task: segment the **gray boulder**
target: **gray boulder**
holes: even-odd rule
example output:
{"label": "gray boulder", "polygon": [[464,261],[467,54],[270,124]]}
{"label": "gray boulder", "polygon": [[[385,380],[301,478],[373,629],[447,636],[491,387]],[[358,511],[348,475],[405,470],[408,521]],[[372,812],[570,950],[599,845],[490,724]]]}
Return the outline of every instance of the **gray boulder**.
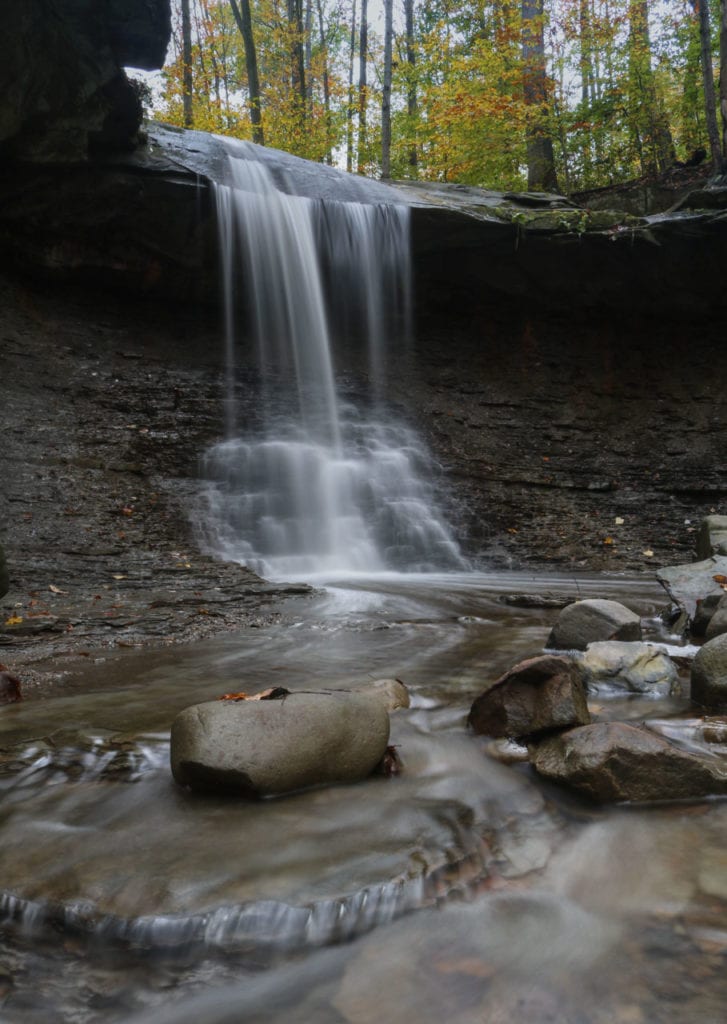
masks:
{"label": "gray boulder", "polygon": [[727,793],[727,764],[715,757],[703,757],[676,747],[663,737],[648,730],[623,723],[596,723],[545,739],[531,750],[531,761],[536,771],[545,778],[564,784],[599,803],[619,801],[641,802],[699,798]]}
{"label": "gray boulder", "polygon": [[623,605],[612,600],[588,599],[576,602],[563,609],[554,625],[547,642],[547,648],[562,650],[585,650],[591,642],[608,640],[637,641],[642,639],[640,617]]}
{"label": "gray boulder", "polygon": [[570,658],[552,655],[546,655],[518,663],[473,702],[468,721],[476,733],[496,737],[519,738],[590,722],[585,695],[578,668]]}
{"label": "gray boulder", "polygon": [[667,591],[672,600],[684,608],[693,620],[698,602],[710,595],[720,595],[724,593],[714,577],[723,575],[727,576],[727,556],[714,556],[698,562],[660,568],[656,574],[658,580]]}
{"label": "gray boulder", "polygon": [[709,515],[702,520],[697,538],[697,553],[698,559],[703,560],[716,555],[727,555],[727,515]]}
{"label": "gray boulder", "polygon": [[289,693],[280,699],[246,700],[218,700],[191,706],[180,713],[172,723],[170,756],[172,772],[177,783],[192,789],[234,791],[249,797],[269,796],[318,785],[354,782],[365,778],[373,772],[385,754],[389,737],[388,694],[332,690],[319,692]]}
{"label": "gray boulder", "polygon": [[605,641],[590,644],[579,661],[584,683],[589,693],[601,695],[632,693],[646,694],[657,697],[670,695],[679,691],[679,681],[676,667],[671,659],[651,645],[638,642]]}
{"label": "gray boulder", "polygon": [[701,647],[693,662],[691,672],[691,699],[698,704],[709,707],[727,705],[727,634],[722,634],[710,640]]}
{"label": "gray boulder", "polygon": [[718,593],[713,593],[702,599],[697,601],[695,612],[690,627],[690,632],[693,637],[704,637],[712,617],[721,601],[725,595],[722,591],[722,596]]}
{"label": "gray boulder", "polygon": [[710,640],[717,636],[727,633],[727,593],[723,597],[716,602],[712,613],[709,617],[704,633],[706,640]]}

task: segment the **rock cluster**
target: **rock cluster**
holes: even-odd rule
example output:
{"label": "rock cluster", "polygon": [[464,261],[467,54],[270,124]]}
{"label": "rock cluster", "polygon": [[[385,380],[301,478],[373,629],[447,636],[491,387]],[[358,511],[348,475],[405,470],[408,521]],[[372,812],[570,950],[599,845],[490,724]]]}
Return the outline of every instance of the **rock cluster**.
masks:
{"label": "rock cluster", "polygon": [[[591,721],[584,694],[604,698],[633,695],[657,699],[678,696],[682,687],[675,664],[663,649],[641,641],[640,618],[615,601],[580,601],[562,610],[551,632],[547,645],[569,653],[549,654],[519,664],[497,680],[473,703],[468,722],[476,733],[526,743],[530,762],[540,776],[567,786],[596,802],[644,802],[698,798],[727,794],[727,760],[719,747],[727,736],[727,726],[722,718],[698,719],[687,730],[669,720],[662,722]],[[711,636],[697,654],[691,668],[691,700],[709,709],[727,708],[727,629],[716,628],[727,615],[727,602],[719,557],[711,556],[689,570],[683,566],[660,571],[662,579],[669,579],[670,597],[693,614],[693,631]]]}

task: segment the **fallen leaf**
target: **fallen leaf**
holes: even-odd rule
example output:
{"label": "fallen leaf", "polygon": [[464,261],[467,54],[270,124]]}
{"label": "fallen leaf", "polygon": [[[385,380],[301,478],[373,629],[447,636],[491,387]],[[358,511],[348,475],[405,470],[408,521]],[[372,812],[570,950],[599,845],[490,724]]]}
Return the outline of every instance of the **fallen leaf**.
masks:
{"label": "fallen leaf", "polygon": [[248,696],[244,691],[235,692],[224,694],[217,698],[222,701],[240,701],[249,699]]}
{"label": "fallen leaf", "polygon": [[123,507],[121,510],[121,514],[125,516],[129,517],[134,515],[134,509],[130,507]]}
{"label": "fallen leaf", "polygon": [[13,615],[4,621],[6,626],[12,626],[17,625],[23,622],[23,618],[20,616]]}
{"label": "fallen leaf", "polygon": [[612,537],[608,536],[607,537],[603,539],[603,544],[606,545],[612,545],[615,543]]}
{"label": "fallen leaf", "polygon": [[642,553],[644,556],[650,558],[654,556],[654,554],[653,550],[649,549],[645,549]]}
{"label": "fallen leaf", "polygon": [[127,579],[127,576],[122,574],[113,574],[112,578],[116,580],[122,580]]}
{"label": "fallen leaf", "polygon": [[721,586],[727,585],[727,577],[723,574],[717,574],[712,576],[713,580]]}
{"label": "fallen leaf", "polygon": [[49,589],[52,593],[57,594],[68,594],[68,591],[65,591],[50,583]]}
{"label": "fallen leaf", "polygon": [[623,525],[625,521],[623,517],[617,516],[614,521],[616,525]]}

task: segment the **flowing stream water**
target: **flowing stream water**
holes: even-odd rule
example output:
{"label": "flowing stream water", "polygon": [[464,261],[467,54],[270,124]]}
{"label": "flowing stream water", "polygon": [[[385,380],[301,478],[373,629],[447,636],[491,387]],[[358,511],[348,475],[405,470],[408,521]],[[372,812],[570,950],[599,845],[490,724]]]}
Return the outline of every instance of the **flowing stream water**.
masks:
{"label": "flowing stream water", "polygon": [[[7,706],[0,716],[0,1020],[21,1024],[120,1022],[131,1024],[217,1024],[245,1022],[480,1024],[674,1024],[721,1024],[727,1002],[727,803],[634,809],[591,807],[539,781],[525,764],[502,764],[465,726],[471,700],[508,667],[543,648],[556,611],[504,601],[507,594],[613,597],[636,609],[658,635],[662,591],[645,579],[536,576],[469,571],[436,501],[434,468],[419,439],[386,410],[386,333],[407,330],[407,215],[394,208],[320,204],[278,192],[244,145],[232,153],[232,180],[218,188],[229,339],[228,436],[206,456],[208,491],[199,529],[208,548],[276,576],[316,579],[314,594],[288,598],[249,628],[185,648],[96,655],[46,699]],[[196,796],[174,786],[168,766],[170,724],[179,709],[236,689],[345,687],[394,675],[410,687],[412,706],[392,716],[392,738],[404,766],[401,775],[256,802]],[[267,394],[256,431],[244,432],[236,414],[238,340],[235,279],[247,279]],[[330,333],[357,334],[365,339],[370,388],[357,408],[339,397]],[[683,715],[685,699],[599,698],[595,715],[638,720]]]}

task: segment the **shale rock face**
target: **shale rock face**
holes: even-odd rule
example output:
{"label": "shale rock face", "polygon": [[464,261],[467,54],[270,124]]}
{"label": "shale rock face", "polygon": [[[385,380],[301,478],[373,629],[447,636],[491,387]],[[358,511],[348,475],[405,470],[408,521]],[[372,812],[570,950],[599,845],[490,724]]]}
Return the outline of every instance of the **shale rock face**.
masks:
{"label": "shale rock face", "polygon": [[2,597],[8,592],[9,586],[9,575],[4,550],[0,544],[0,597]]}
{"label": "shale rock face", "polygon": [[59,162],[85,160],[89,152],[130,148],[135,144],[142,113],[138,98],[123,70],[124,65],[148,69],[162,67],[171,30],[169,0],[19,0],[4,0],[0,38],[0,152],[25,159]]}
{"label": "shale rock face", "polygon": [[707,559],[715,555],[727,555],[727,515],[711,515],[704,518],[701,524],[697,540],[697,555],[699,559]]}
{"label": "shale rock face", "polygon": [[578,667],[570,658],[548,655],[520,662],[499,679],[473,703],[468,721],[476,733],[496,737],[520,738],[577,725],[588,723],[590,718]]}
{"label": "shale rock face", "polygon": [[631,641],[641,641],[641,626],[639,617],[619,602],[597,599],[587,599],[570,605],[561,612],[548,638],[547,647],[560,650],[585,650],[591,642],[610,640]]}

